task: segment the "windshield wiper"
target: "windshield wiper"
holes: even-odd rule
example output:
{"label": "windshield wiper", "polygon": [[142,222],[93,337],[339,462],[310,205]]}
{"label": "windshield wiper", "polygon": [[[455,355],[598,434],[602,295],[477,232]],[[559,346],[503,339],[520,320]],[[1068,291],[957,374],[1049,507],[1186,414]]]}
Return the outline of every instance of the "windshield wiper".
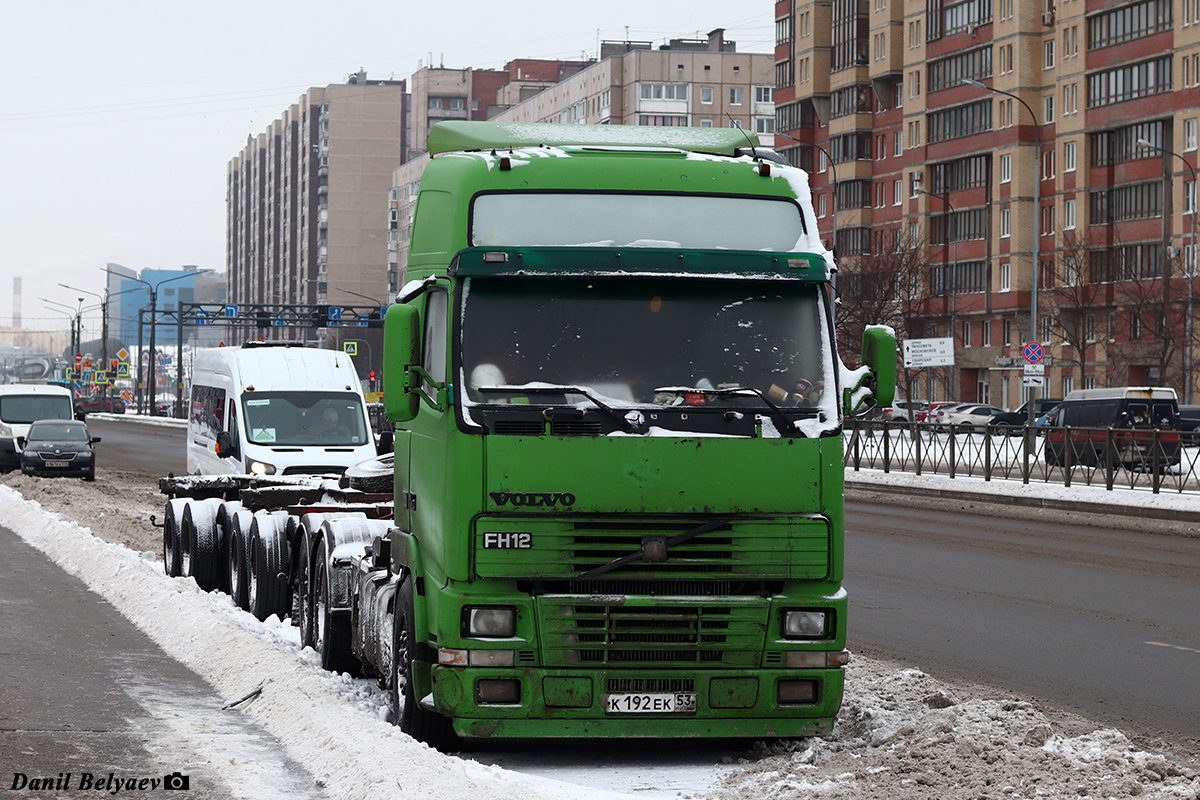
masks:
{"label": "windshield wiper", "polygon": [[606,404],[589,388],[575,385],[559,385],[540,383],[522,386],[514,385],[478,386],[476,392],[485,393],[544,394],[548,393],[561,394],[579,394],[585,397],[617,423],[623,431],[631,433],[644,432],[645,426],[644,415],[637,411],[631,411],[624,415]]}
{"label": "windshield wiper", "polygon": [[[768,398],[766,394],[757,389],[750,387],[735,386],[716,389],[680,387],[660,387],[653,391],[658,392],[727,396],[756,397],[762,401],[769,409],[771,418],[775,421],[785,435],[792,436],[800,435],[793,419],[779,406]],[[820,417],[820,410],[811,408],[795,409],[800,417]]]}
{"label": "windshield wiper", "polygon": [[640,550],[618,558],[580,574],[579,579],[595,578],[629,564],[641,561],[662,562],[668,560],[669,548],[681,544],[697,536],[724,526],[732,522],[734,517],[723,517],[711,521],[673,537],[645,537]]}

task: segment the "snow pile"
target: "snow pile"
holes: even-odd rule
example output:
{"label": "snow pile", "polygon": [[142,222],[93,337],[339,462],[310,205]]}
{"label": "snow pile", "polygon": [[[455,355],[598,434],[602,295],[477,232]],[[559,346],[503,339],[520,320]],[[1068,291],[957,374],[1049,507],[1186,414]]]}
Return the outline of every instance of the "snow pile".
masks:
{"label": "snow pile", "polygon": [[727,776],[710,797],[721,800],[761,797],[783,800],[885,797],[894,800],[910,798],[1028,798],[1051,797],[1103,798],[1200,798],[1200,773],[1135,748],[1118,730],[1095,730],[1072,736],[1031,704],[1018,697],[984,689],[948,686],[915,669],[900,669],[857,657],[848,670],[846,699],[836,729],[826,738],[787,742],[759,749],[757,762]]}

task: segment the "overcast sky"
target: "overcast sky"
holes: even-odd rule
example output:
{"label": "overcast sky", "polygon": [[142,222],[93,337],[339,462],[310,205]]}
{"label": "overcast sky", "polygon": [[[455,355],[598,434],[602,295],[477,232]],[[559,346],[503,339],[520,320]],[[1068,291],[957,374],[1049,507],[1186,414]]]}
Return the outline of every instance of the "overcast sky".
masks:
{"label": "overcast sky", "polygon": [[407,78],[428,60],[447,67],[498,68],[515,58],[577,59],[597,56],[599,40],[633,39],[662,43],[671,38],[696,38],[722,26],[741,52],[773,52],[773,2],[761,0],[749,5],[709,0],[605,0],[595,3],[531,0],[516,3],[365,0],[350,4],[323,0],[207,0],[203,3],[40,0],[28,3],[5,2],[0,74],[5,99],[0,116],[5,169],[0,204],[0,326],[11,324],[13,277],[23,280],[23,328],[67,329],[68,311],[50,311],[39,297],[75,306],[77,298],[97,299],[56,285],[62,282],[101,294],[106,262],[134,268],[175,268],[187,264],[224,271],[225,167],[251,134],[259,134],[309,87],[340,83],[361,67],[373,78]]}

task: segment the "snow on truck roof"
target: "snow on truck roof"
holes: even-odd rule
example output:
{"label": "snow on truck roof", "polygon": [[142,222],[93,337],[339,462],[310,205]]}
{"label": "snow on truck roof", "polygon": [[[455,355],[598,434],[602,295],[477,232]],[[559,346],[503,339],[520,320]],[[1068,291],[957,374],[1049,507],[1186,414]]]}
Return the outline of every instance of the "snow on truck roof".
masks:
{"label": "snow on truck roof", "polygon": [[251,346],[211,348],[198,351],[194,370],[195,380],[206,372],[214,372],[228,375],[245,388],[253,386],[257,391],[270,391],[302,389],[332,391],[357,391],[358,380],[350,358],[342,351],[308,347],[269,347]]}
{"label": "snow on truck roof", "polygon": [[445,121],[433,125],[428,136],[428,150],[431,155],[460,151],[537,147],[545,145],[615,147],[661,147],[733,157],[739,149],[763,146],[756,133],[736,128],[711,128],[590,125],[578,124]]}

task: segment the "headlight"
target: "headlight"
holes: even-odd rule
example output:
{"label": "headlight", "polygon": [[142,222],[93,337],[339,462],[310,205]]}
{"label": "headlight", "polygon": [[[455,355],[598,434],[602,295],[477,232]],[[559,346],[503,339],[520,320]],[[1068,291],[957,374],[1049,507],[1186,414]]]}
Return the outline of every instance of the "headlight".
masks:
{"label": "headlight", "polygon": [[791,639],[820,639],[827,638],[829,616],[828,612],[821,610],[805,609],[801,610],[785,610],[783,620],[783,637]]}
{"label": "headlight", "polygon": [[12,430],[10,426],[5,424],[0,423],[0,436],[12,436]]}
{"label": "headlight", "polygon": [[259,475],[272,475],[277,471],[275,466],[264,462],[254,461],[248,465],[248,473]]}
{"label": "headlight", "polygon": [[464,607],[465,635],[470,637],[491,638],[512,638],[515,634],[515,623],[516,609],[511,607]]}

